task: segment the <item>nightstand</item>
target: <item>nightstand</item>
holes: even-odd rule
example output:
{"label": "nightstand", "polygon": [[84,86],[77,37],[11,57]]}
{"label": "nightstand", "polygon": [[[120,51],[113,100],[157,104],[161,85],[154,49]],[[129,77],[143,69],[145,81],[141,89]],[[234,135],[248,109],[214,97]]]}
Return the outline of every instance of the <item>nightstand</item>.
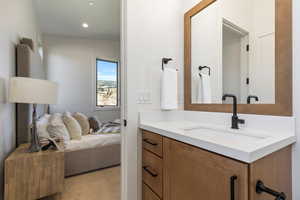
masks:
{"label": "nightstand", "polygon": [[5,200],[34,200],[38,199],[62,192],[64,188],[64,152],[62,151],[49,150],[41,152],[33,153],[27,153],[29,144],[24,144],[17,148],[5,161]]}

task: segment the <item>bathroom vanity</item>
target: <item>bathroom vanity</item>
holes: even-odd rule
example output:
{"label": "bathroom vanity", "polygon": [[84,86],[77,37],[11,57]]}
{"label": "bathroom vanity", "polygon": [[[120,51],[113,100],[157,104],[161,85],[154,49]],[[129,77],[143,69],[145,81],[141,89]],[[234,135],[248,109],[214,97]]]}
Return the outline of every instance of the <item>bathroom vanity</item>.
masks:
{"label": "bathroom vanity", "polygon": [[163,120],[159,121],[151,120],[142,120],[140,125],[142,137],[142,168],[143,190],[143,200],[194,200],[198,199],[213,200],[219,199],[226,200],[274,200],[276,197],[264,192],[260,193],[256,191],[258,183],[262,183],[266,187],[279,194],[284,193],[285,199],[291,199],[292,194],[291,157],[291,146],[296,140],[293,134],[267,136],[267,132],[246,130],[234,131],[221,127],[181,120]]}
{"label": "bathroom vanity", "polygon": [[295,129],[295,122],[293,117],[268,116],[256,115],[239,115],[246,122],[238,127],[232,126],[232,114],[224,113],[181,111],[153,111],[140,113],[140,127],[142,146],[142,166],[143,200],[194,200],[198,199],[213,200],[287,200],[292,199],[292,145],[296,142]]}

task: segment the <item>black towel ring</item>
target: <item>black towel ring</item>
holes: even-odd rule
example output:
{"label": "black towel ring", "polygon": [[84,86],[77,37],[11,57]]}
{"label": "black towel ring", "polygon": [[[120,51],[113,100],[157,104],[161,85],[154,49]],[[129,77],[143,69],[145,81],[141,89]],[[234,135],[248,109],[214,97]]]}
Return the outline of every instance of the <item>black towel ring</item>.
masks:
{"label": "black towel ring", "polygon": [[162,71],[164,71],[164,65],[168,64],[168,63],[174,59],[170,58],[162,58]]}
{"label": "black towel ring", "polygon": [[[202,71],[204,69],[208,69],[209,73],[208,73],[210,77],[211,73],[211,68],[207,66],[199,66],[199,70]],[[200,74],[199,74],[200,76],[202,75]]]}

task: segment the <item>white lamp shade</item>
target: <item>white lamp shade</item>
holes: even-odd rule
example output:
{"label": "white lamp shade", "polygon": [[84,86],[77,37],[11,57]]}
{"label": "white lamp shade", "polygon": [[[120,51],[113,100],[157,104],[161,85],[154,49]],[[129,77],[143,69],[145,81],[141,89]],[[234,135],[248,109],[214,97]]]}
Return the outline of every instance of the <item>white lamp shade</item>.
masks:
{"label": "white lamp shade", "polygon": [[18,77],[14,77],[10,79],[9,98],[9,102],[14,103],[18,103],[39,104],[56,104],[57,102],[57,95],[58,87],[57,83],[45,80],[34,79],[30,78]]}

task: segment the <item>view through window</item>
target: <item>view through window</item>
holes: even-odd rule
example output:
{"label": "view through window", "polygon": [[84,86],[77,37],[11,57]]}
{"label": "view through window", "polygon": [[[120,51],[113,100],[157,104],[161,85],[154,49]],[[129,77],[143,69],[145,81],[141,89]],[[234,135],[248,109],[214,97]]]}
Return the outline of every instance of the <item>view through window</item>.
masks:
{"label": "view through window", "polygon": [[96,62],[97,76],[97,85],[96,89],[97,95],[96,103],[98,107],[114,106],[118,106],[118,62],[99,59],[98,58]]}

